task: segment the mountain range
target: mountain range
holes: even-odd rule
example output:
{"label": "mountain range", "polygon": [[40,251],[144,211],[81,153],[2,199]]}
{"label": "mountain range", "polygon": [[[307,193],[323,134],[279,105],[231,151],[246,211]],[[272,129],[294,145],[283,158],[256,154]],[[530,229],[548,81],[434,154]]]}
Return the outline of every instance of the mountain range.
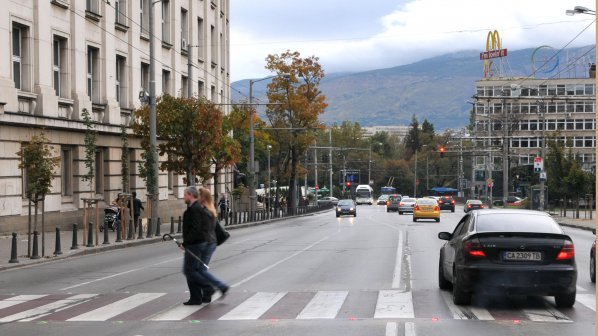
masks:
{"label": "mountain range", "polygon": [[[321,83],[321,90],[325,94],[328,106],[321,119],[325,124],[340,123],[345,120],[358,122],[363,126],[386,125],[406,125],[410,123],[412,116],[416,115],[420,121],[426,118],[433,122],[436,129],[461,128],[467,124],[471,107],[467,102],[475,92],[475,82],[483,77],[483,62],[479,60],[479,51],[468,50],[443,55],[396,67],[351,73],[328,73]],[[584,47],[564,49],[555,57],[556,49],[542,48],[536,55],[536,64],[546,64],[545,69],[555,68],[552,72],[545,73],[537,72],[535,77],[587,77],[587,64],[595,61],[595,53],[588,51],[595,46]],[[531,58],[535,48],[512,51],[501,61],[506,77],[529,77],[534,71]],[[248,93],[249,79],[233,82],[233,101],[243,101]],[[267,81],[254,83],[254,99],[263,102],[268,101],[265,97]],[[567,64],[576,63],[574,69],[567,69]]]}

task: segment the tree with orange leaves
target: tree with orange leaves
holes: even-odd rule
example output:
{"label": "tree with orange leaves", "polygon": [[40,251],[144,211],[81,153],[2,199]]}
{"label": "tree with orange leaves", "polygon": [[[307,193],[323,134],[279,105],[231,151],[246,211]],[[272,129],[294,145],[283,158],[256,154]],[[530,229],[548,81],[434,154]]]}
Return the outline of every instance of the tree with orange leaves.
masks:
{"label": "tree with orange leaves", "polygon": [[273,128],[273,134],[279,145],[279,154],[287,154],[280,156],[278,172],[289,179],[289,187],[288,204],[291,212],[293,212],[297,203],[297,190],[296,181],[299,171],[300,163],[307,150],[313,143],[315,132],[323,127],[318,118],[324,113],[326,106],[325,97],[319,89],[320,82],[324,76],[324,72],[319,62],[319,58],[314,56],[302,58],[299,52],[287,51],[279,55],[269,55],[266,59],[266,69],[278,74],[268,86],[267,94],[269,101],[266,114]]}
{"label": "tree with orange leaves", "polygon": [[[180,98],[164,95],[157,100],[157,134],[159,142],[158,149],[160,156],[165,155],[168,159],[160,164],[160,169],[186,175],[186,185],[195,185],[197,176],[203,179],[210,179],[211,175],[210,169],[215,151],[220,148],[223,137],[222,126],[223,113],[215,104],[202,97]],[[142,146],[146,152],[149,148],[149,108],[145,106],[136,112],[136,121],[133,128],[135,133],[142,138]],[[143,177],[147,169],[143,163],[140,168],[140,173]]]}

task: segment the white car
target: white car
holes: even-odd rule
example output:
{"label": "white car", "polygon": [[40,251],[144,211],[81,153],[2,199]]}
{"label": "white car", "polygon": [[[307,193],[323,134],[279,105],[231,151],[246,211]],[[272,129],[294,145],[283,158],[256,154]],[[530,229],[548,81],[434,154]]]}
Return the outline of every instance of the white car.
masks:
{"label": "white car", "polygon": [[338,198],[332,197],[324,197],[319,199],[318,198],[317,204],[320,205],[325,206],[323,205],[328,205],[332,204],[333,205],[337,205],[339,201]]}

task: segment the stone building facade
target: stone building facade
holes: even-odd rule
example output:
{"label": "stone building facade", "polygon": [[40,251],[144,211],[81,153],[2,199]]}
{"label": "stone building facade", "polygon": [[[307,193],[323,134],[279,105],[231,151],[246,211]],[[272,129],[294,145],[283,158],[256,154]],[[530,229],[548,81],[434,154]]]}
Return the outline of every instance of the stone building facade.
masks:
{"label": "stone building facade", "polygon": [[[0,233],[24,230],[27,220],[27,203],[24,185],[26,178],[20,168],[17,153],[30,136],[44,132],[49,139],[55,154],[60,157],[60,164],[54,173],[52,189],[45,202],[46,221],[53,230],[54,225],[64,226],[81,221],[82,197],[90,196],[90,185],[80,179],[84,172],[84,125],[81,118],[82,109],[90,111],[98,132],[94,188],[98,196],[107,201],[114,199],[122,190],[120,125],[131,126],[137,109],[141,106],[140,93],[149,91],[149,10],[153,8],[154,16],[156,91],[158,96],[164,93],[186,97],[189,85],[195,95],[204,96],[216,103],[226,104],[230,101],[229,18],[229,0],[22,0],[4,2],[0,17],[0,52]],[[159,178],[160,192],[160,217],[179,216],[183,186],[182,177],[161,170]],[[137,172],[141,156],[140,141],[129,131],[129,143],[130,189],[143,197],[146,193],[145,184]],[[188,77],[188,53],[192,47],[193,75]]]}

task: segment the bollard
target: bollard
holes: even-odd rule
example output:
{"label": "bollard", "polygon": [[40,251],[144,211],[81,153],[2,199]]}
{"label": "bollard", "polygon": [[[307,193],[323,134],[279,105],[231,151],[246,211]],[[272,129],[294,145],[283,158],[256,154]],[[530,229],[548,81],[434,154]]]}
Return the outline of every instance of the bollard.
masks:
{"label": "bollard", "polygon": [[157,218],[156,229],[156,236],[160,236],[161,235],[160,230],[161,222],[161,218],[159,217]]}
{"label": "bollard", "polygon": [[[110,244],[109,239],[108,230],[106,225],[104,225],[103,233],[104,235],[104,239],[102,244],[105,245],[106,245]],[[118,227],[117,225],[117,229],[118,231]],[[113,224],[116,225],[116,224],[117,223]]]}
{"label": "bollard", "polygon": [[36,231],[34,231],[34,233],[32,253],[31,259],[39,259],[40,257],[38,253],[38,232]]}
{"label": "bollard", "polygon": [[177,233],[182,233],[182,220],[181,216],[179,216],[178,221]]}
{"label": "bollard", "polygon": [[127,240],[133,240],[135,232],[134,228],[133,219],[130,218],[128,222],[128,229],[127,236]]}
{"label": "bollard", "polygon": [[122,241],[122,233],[123,231],[122,224],[123,226],[122,222],[117,225],[116,232],[116,238],[115,243],[123,242]]}
{"label": "bollard", "polygon": [[89,223],[88,236],[88,241],[86,247],[94,247],[93,240],[93,236],[92,223]]}
{"label": "bollard", "polygon": [[143,219],[139,218],[138,223],[138,235],[137,239],[141,239],[145,238],[143,236],[143,231],[142,220]]}
{"label": "bollard", "polygon": [[55,248],[54,255],[60,255],[62,254],[61,247],[61,243],[60,230],[57,226],[56,231]]}
{"label": "bollard", "polygon": [[171,221],[170,232],[168,232],[172,235],[176,234],[175,233],[174,228],[174,219],[175,218],[171,217]]}
{"label": "bollard", "polygon": [[74,250],[79,248],[77,238],[77,224],[75,223],[73,224],[73,228],[72,235],[73,233],[72,240],[72,245],[70,249],[73,250]]}
{"label": "bollard", "polygon": [[12,236],[11,256],[9,263],[19,263],[19,261],[17,255],[17,233],[14,232],[13,231]]}

